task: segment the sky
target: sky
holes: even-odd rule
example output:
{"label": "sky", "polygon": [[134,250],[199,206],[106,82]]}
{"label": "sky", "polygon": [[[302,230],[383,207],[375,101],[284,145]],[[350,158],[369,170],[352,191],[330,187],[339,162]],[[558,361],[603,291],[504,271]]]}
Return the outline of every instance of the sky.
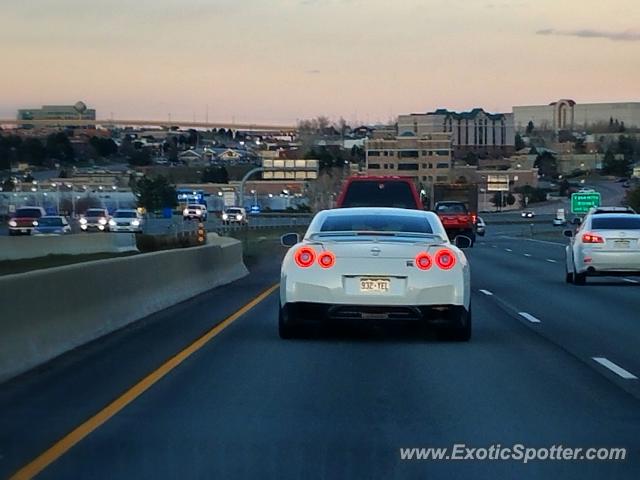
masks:
{"label": "sky", "polygon": [[248,123],[294,124],[297,120],[323,115],[335,120],[343,117],[350,122],[385,122],[402,113],[433,111],[439,107],[462,111],[478,106],[493,112],[510,112],[512,106],[546,104],[564,97],[581,102],[640,101],[640,0],[219,0],[26,0],[4,3],[0,17],[0,118],[14,118],[18,107],[34,108],[44,104],[73,104],[80,99],[97,110],[98,118],[191,120]]}

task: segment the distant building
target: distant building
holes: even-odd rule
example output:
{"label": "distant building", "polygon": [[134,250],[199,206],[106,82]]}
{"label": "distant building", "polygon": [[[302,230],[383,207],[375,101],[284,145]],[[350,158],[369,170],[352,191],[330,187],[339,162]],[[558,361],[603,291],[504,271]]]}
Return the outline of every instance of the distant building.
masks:
{"label": "distant building", "polygon": [[17,116],[17,120],[49,120],[53,121],[60,120],[96,120],[96,110],[88,108],[83,102],[78,102],[74,105],[45,105],[38,109],[18,109]]}
{"label": "distant building", "polygon": [[537,128],[541,129],[566,130],[587,129],[591,126],[598,125],[608,125],[612,120],[620,125],[624,124],[625,128],[640,128],[640,102],[601,103],[579,104],[569,99],[562,99],[546,105],[530,106],[516,106],[512,108],[516,131],[525,131],[530,121]]}
{"label": "distant building", "polygon": [[439,109],[431,113],[400,115],[398,119],[398,134],[401,135],[407,131],[419,136],[432,133],[447,132],[451,134],[453,149],[453,157],[457,159],[464,159],[470,152],[479,157],[500,157],[513,155],[515,151],[515,132],[513,122],[513,115],[509,113],[489,113],[480,108],[474,108],[472,111],[459,113],[450,111],[446,109]]}
{"label": "distant building", "polygon": [[366,170],[369,175],[388,175],[411,176],[419,183],[426,187],[435,183],[448,183],[451,179],[450,175],[452,164],[451,154],[452,150],[451,133],[446,132],[430,133],[418,136],[412,132],[405,132],[399,135],[392,134],[388,132],[383,135],[375,131],[373,138],[368,139],[365,144]]}

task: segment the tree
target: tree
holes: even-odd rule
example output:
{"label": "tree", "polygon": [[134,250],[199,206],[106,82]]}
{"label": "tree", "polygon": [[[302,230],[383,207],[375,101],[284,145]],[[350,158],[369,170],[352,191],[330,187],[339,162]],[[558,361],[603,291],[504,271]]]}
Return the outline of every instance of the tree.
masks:
{"label": "tree", "polygon": [[133,166],[149,166],[152,162],[150,153],[146,150],[142,149],[140,150],[135,150],[131,155],[129,159],[129,164]]}
{"label": "tree", "polygon": [[633,189],[629,190],[626,195],[626,200],[629,205],[636,211],[640,211],[640,186],[638,186]]}
{"label": "tree", "polygon": [[89,143],[95,150],[97,154],[101,157],[105,158],[115,154],[118,152],[118,148],[114,141],[110,138],[105,138],[93,136],[89,141]]}
{"label": "tree", "polygon": [[63,132],[49,134],[46,139],[46,153],[49,159],[56,159],[64,163],[71,163],[75,161],[75,153],[68,136]]}
{"label": "tree", "polygon": [[526,130],[526,134],[529,135],[532,133],[535,127],[533,121],[530,120],[527,125]]}
{"label": "tree", "polygon": [[604,156],[602,168],[602,173],[608,175],[614,175],[622,177],[626,177],[630,172],[630,162],[626,159],[624,154],[622,158],[616,156],[612,149],[608,149]]}
{"label": "tree", "polygon": [[474,152],[470,151],[468,152],[467,152],[463,159],[466,163],[468,165],[478,165],[478,157]]}
{"label": "tree", "polygon": [[8,178],[7,177],[0,185],[1,189],[6,192],[10,192],[15,190],[15,184],[12,179]]}
{"label": "tree", "polygon": [[525,148],[525,144],[520,134],[518,132],[515,136],[515,147],[516,151],[523,150],[521,149]]}
{"label": "tree", "polygon": [[229,177],[228,172],[225,166],[213,166],[205,168],[202,174],[202,182],[209,183],[222,183],[227,184],[229,181]]}
{"label": "tree", "polygon": [[171,184],[166,177],[161,175],[153,179],[148,177],[144,177],[135,183],[135,192],[138,198],[138,205],[144,208],[148,211],[155,211],[164,208],[174,208],[177,204],[177,194],[175,186]]}
{"label": "tree", "polygon": [[542,151],[544,152],[538,155],[534,163],[534,167],[538,168],[541,176],[548,178],[555,178],[558,176],[557,165],[557,161],[555,157],[551,152],[547,151]]}
{"label": "tree", "polygon": [[20,156],[24,162],[25,161],[31,165],[38,166],[44,166],[48,157],[46,148],[38,138],[28,138],[23,143],[20,149]]}

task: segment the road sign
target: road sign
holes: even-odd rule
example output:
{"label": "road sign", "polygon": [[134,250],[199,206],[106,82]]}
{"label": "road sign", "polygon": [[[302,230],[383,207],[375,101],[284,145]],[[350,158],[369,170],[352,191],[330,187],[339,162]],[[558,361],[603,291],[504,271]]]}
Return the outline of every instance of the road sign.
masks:
{"label": "road sign", "polygon": [[588,212],[590,208],[600,206],[601,202],[601,197],[600,192],[583,192],[573,193],[571,196],[571,212],[574,214],[584,214]]}
{"label": "road sign", "polygon": [[487,175],[487,191],[492,192],[500,192],[498,191],[508,192],[510,189],[510,181],[508,175]]}
{"label": "road sign", "polygon": [[293,180],[310,180],[317,179],[319,168],[319,161],[316,159],[263,159],[263,173],[262,178],[266,180],[280,180],[284,179]]}

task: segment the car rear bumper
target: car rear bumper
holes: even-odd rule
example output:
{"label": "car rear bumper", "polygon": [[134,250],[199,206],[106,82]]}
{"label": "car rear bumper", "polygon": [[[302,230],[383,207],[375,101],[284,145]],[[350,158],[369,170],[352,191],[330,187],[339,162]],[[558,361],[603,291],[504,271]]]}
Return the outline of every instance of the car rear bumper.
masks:
{"label": "car rear bumper", "polygon": [[620,251],[586,251],[577,257],[576,268],[577,273],[585,273],[588,275],[631,275],[635,272],[640,272],[640,251],[632,251],[628,252]]}
{"label": "car rear bumper", "polygon": [[412,322],[416,321],[436,325],[452,325],[459,321],[461,309],[468,310],[465,306],[442,304],[444,305],[419,305],[413,306],[379,305],[374,306],[358,304],[340,305],[312,302],[295,302],[284,305],[293,316],[300,321],[315,323],[360,321],[371,322],[383,321]]}

